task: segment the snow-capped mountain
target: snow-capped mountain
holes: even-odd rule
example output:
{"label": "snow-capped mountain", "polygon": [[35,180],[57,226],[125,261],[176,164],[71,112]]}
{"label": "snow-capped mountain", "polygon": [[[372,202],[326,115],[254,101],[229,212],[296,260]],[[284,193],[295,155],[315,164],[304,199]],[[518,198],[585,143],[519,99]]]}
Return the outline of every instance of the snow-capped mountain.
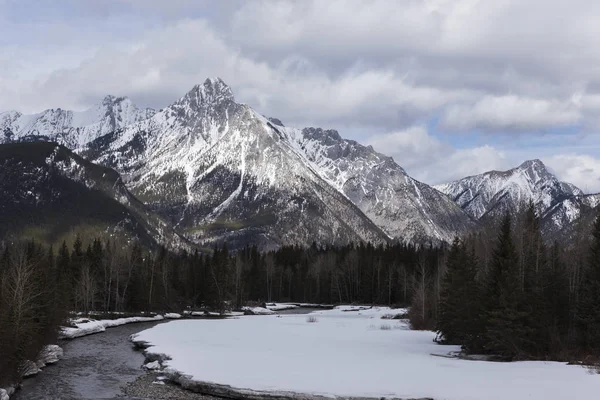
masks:
{"label": "snow-capped mountain", "polygon": [[431,187],[410,177],[394,160],[354,141],[343,139],[337,131],[312,128],[299,129],[286,126],[277,118],[266,118],[245,104],[237,103],[230,88],[219,77],[195,86],[176,102],[158,112],[139,109],[127,98],[106,96],[100,104],[84,112],[51,109],[35,115],[24,115],[15,111],[0,113],[1,142],[54,141],[65,145],[91,161],[116,170],[123,178],[123,187],[154,225],[148,225],[161,243],[172,238],[206,244],[225,240],[236,248],[252,242],[264,249],[287,244],[337,244],[360,241],[383,242],[398,239],[412,242],[451,241],[454,236],[467,234],[509,210],[517,215],[531,199],[542,215],[543,229],[550,235],[558,235],[582,215],[587,215],[600,205],[600,195],[586,195],[575,186],[558,180],[539,160],[531,160],[509,171],[492,171],[435,187]]}
{"label": "snow-capped mountain", "polygon": [[475,223],[465,216],[464,212],[445,196],[429,186],[412,178],[391,158],[376,152],[371,146],[363,146],[355,141],[343,139],[337,131],[314,128],[297,129],[284,127],[282,123],[274,120],[273,124],[284,133],[287,138],[313,169],[317,170],[329,183],[348,198],[364,213],[390,236],[411,241],[451,241],[455,235],[467,233],[475,228]]}
{"label": "snow-capped mountain", "polygon": [[300,130],[286,127],[278,120],[265,118],[247,105],[236,103],[231,90],[223,81],[217,78],[196,86],[178,101],[149,118],[99,138],[88,145],[82,154],[94,161],[114,168],[123,174],[129,188],[143,201],[159,212],[189,237],[197,241],[222,240],[257,243],[265,247],[296,243],[309,244],[313,241],[324,243],[338,243],[362,240],[381,242],[397,236],[407,240],[448,240],[473,228],[476,224],[459,207],[438,191],[409,177],[393,160],[355,142],[342,139],[337,132],[311,128]]}
{"label": "snow-capped mountain", "polygon": [[435,188],[451,197],[455,201],[470,215],[477,219],[502,215],[507,210],[517,213],[523,209],[531,199],[542,214],[559,201],[584,193],[572,184],[559,181],[545,166],[540,160],[529,160],[517,167],[506,171],[491,171],[478,175],[467,177],[451,183],[435,186]]}
{"label": "snow-capped mountain", "polygon": [[0,142],[44,140],[53,141],[63,144],[71,148],[78,148],[101,136],[152,116],[156,111],[149,109],[139,109],[126,97],[116,97],[108,95],[100,103],[88,110],[79,112],[61,109],[49,109],[37,114],[26,115],[16,111],[11,111],[0,113]]}
{"label": "snow-capped mountain", "polygon": [[444,192],[474,218],[485,221],[492,221],[504,214],[507,210],[515,215],[524,210],[530,200],[534,203],[542,220],[542,228],[547,237],[554,237],[559,232],[571,224],[584,212],[596,208],[600,202],[600,195],[587,195],[574,185],[561,181],[546,168],[541,160],[529,160],[517,167],[506,171],[491,171],[478,175],[467,177],[451,183],[435,186],[439,191]]}
{"label": "snow-capped mountain", "polygon": [[559,235],[565,235],[570,236],[575,228],[576,222],[581,218],[587,220],[591,223],[597,214],[597,210],[600,206],[600,193],[598,194],[579,194],[565,199],[555,204],[546,211],[542,216],[542,225],[547,236],[554,239],[560,239]]}
{"label": "snow-capped mountain", "polygon": [[256,243],[264,249],[284,244],[309,244],[313,241],[336,244],[362,240],[380,242],[388,239],[384,232],[307,164],[290,143],[272,123],[249,107],[235,102],[231,90],[219,79],[212,79],[195,87],[179,100],[147,120],[129,126],[92,142],[84,154],[96,162],[113,167],[123,174],[130,189],[143,201],[172,222],[175,227],[197,242],[228,241],[232,246]]}

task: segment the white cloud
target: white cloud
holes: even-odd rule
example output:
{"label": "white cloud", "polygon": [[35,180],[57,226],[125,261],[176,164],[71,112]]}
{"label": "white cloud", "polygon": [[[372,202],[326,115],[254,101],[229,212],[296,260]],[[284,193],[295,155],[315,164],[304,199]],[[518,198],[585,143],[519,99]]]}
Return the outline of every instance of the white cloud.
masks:
{"label": "white cloud", "polygon": [[428,133],[424,127],[417,126],[404,130],[376,136],[370,138],[369,143],[378,151],[392,156],[397,163],[404,167],[409,174],[417,179],[430,184],[439,184],[462,178],[466,176],[482,173],[492,169],[500,169],[512,167],[510,160],[507,160],[503,152],[487,145],[463,149],[456,148],[449,143],[443,142]]}
{"label": "white cloud", "polygon": [[529,91],[530,95],[555,92],[569,93],[572,85],[598,78],[600,72],[593,67],[600,59],[600,55],[596,50],[596,39],[600,31],[595,17],[600,11],[600,4],[586,0],[573,0],[567,3],[559,0],[530,0],[525,2],[517,0],[405,0],[398,2],[383,0],[361,1],[330,0],[325,3],[319,0],[296,2],[257,0],[245,3],[236,13],[231,24],[231,39],[263,57],[275,59],[293,53],[326,64],[342,60],[346,65],[360,59],[376,63],[384,63],[400,59],[420,68],[408,71],[415,76],[434,80],[439,71],[445,71],[445,76],[436,78],[448,85],[462,85],[469,82],[483,88],[498,87],[515,91]]}
{"label": "white cloud", "polygon": [[[600,128],[600,56],[596,43],[600,33],[600,2],[548,0],[399,0],[214,1],[176,0],[168,2],[153,0],[112,0],[68,1],[52,7],[28,7],[27,1],[0,2],[0,37],[11,37],[10,42],[0,41],[0,93],[0,110],[11,109],[34,112],[51,107],[84,108],[108,94],[127,95],[142,106],[163,107],[209,76],[221,76],[233,89],[237,99],[292,126],[316,125],[331,128],[346,127],[359,142],[368,139],[384,153],[393,155],[411,174],[431,184],[495,168],[511,168],[527,158],[552,157],[575,150],[555,165],[564,169],[565,179],[595,183],[593,162],[581,157],[578,147],[590,142],[576,130],[594,133]],[[447,135],[443,140],[414,125],[428,125],[439,118],[437,130],[480,130],[490,133],[488,144],[479,141],[470,148],[456,148],[457,136]],[[523,150],[498,144],[502,133],[529,132],[522,137],[531,146]],[[571,132],[551,144],[542,133],[559,129]],[[600,157],[599,147],[586,149],[589,158]],[[395,132],[377,137],[376,132]],[[569,150],[561,149],[568,142]]]}
{"label": "white cloud", "polygon": [[563,180],[574,184],[587,193],[600,193],[600,158],[593,157],[589,155],[573,154],[560,154],[549,158],[544,162]]}
{"label": "white cloud", "polygon": [[558,128],[573,125],[580,121],[581,115],[578,107],[572,102],[562,103],[557,101],[519,97],[514,95],[505,96],[487,96],[479,100],[473,105],[453,105],[447,108],[442,119],[442,125],[448,129],[461,131],[476,129],[497,132],[533,132],[551,128]]}
{"label": "white cloud", "polygon": [[[219,2],[175,0],[165,7],[164,2],[131,0],[125,2],[113,1],[68,2],[69,12],[56,12],[56,21],[28,16],[20,24],[5,18],[7,32],[21,31],[12,48],[11,60],[26,60],[25,65],[4,62],[5,71],[20,71],[21,83],[5,77],[0,86],[7,95],[0,99],[0,109],[17,108],[31,111],[50,106],[89,103],[91,98],[119,90],[153,105],[164,105],[206,76],[222,75],[233,87],[240,98],[289,120],[308,119],[301,112],[318,122],[335,123],[350,119],[367,125],[376,121],[386,130],[424,120],[444,108],[483,103],[509,92],[533,108],[537,99],[555,98],[561,104],[575,92],[588,90],[592,83],[600,81],[600,72],[592,66],[600,63],[600,55],[595,49],[600,28],[591,17],[600,7],[591,1],[573,0],[567,8],[562,1],[404,0],[396,3],[385,0],[359,1],[352,0]],[[502,121],[484,112],[477,123],[505,128],[520,127],[529,121],[513,109]],[[57,75],[75,81],[84,75],[87,80],[70,86],[68,94],[40,91],[47,80],[57,81]],[[560,110],[559,124],[574,120],[577,110]],[[542,105],[536,112],[552,118],[556,107]],[[9,49],[0,45],[0,53],[7,54]]]}
{"label": "white cloud", "polygon": [[161,107],[181,96],[195,84],[210,76],[220,76],[231,85],[238,100],[250,103],[260,111],[291,122],[331,126],[354,123],[365,125],[393,127],[406,124],[444,106],[452,101],[469,99],[473,95],[463,90],[440,90],[436,88],[408,83],[392,69],[374,69],[358,64],[341,74],[330,76],[309,60],[296,57],[285,58],[275,65],[253,59],[230,45],[206,21],[187,19],[154,30],[124,47],[100,49],[92,58],[86,59],[74,68],[62,68],[49,73],[44,79],[20,82],[18,88],[5,81],[5,92],[16,94],[0,98],[0,109],[16,108],[30,113],[49,107],[84,108],[107,94],[127,95],[143,105]]}
{"label": "white cloud", "polygon": [[541,156],[533,149],[520,150],[513,148],[506,150],[487,145],[468,148],[457,148],[448,142],[444,142],[429,134],[423,126],[415,126],[404,130],[371,137],[368,141],[377,151],[393,156],[395,161],[404,167],[409,174],[415,178],[430,184],[445,183],[468,176],[478,174],[492,170],[505,170],[513,168],[519,165],[524,161],[529,159],[540,158],[559,179],[574,184],[587,193],[595,193],[600,192],[600,158],[584,154],[572,153],[561,154],[561,147],[550,149],[554,154],[549,153]]}

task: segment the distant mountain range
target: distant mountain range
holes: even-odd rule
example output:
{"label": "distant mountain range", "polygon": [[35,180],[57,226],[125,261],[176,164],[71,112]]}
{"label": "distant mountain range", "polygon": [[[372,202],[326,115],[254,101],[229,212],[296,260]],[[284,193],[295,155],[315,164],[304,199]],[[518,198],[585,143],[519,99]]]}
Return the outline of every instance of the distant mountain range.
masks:
{"label": "distant mountain range", "polygon": [[534,203],[542,221],[542,230],[547,237],[554,239],[564,230],[569,228],[581,214],[586,215],[600,204],[600,194],[585,194],[577,187],[569,183],[559,181],[546,167],[541,160],[529,160],[517,167],[506,171],[491,171],[478,175],[467,177],[451,183],[435,186],[440,191],[446,194],[471,216],[479,221],[491,223],[495,221],[507,211],[515,215],[524,210],[530,200]]}
{"label": "distant mountain range", "polygon": [[134,123],[151,117],[156,111],[149,109],[138,109],[127,97],[116,97],[108,95],[96,106],[86,111],[80,112],[65,110],[60,108],[46,110],[40,113],[29,115],[25,115],[17,111],[0,112],[0,138],[3,142],[37,140],[43,139],[60,143],[71,148],[78,148],[99,137]]}
{"label": "distant mountain range", "polygon": [[[147,236],[158,242],[196,243],[202,245],[226,241],[235,248],[254,243],[264,250],[286,244],[336,244],[361,241],[383,243],[393,240],[413,242],[441,242],[477,230],[482,224],[507,210],[518,212],[525,200],[533,199],[554,231],[565,229],[581,213],[598,206],[598,195],[585,195],[573,185],[560,182],[537,160],[527,162],[513,170],[502,172],[493,171],[434,188],[412,178],[392,159],[354,141],[343,139],[337,131],[318,128],[297,129],[286,126],[276,118],[267,118],[245,104],[237,103],[230,88],[217,77],[195,86],[178,101],[159,111],[137,108],[128,98],[108,96],[97,106],[82,113],[53,108],[32,116],[13,111],[0,113],[0,141],[4,162],[33,175],[35,168],[55,173],[63,179],[71,179],[79,189],[94,190],[105,185],[98,182],[86,186],[68,169],[75,162],[81,170],[104,168],[116,184],[113,191],[101,190],[102,195],[113,200],[114,209],[124,207],[123,221],[134,221],[128,229],[133,236]],[[67,164],[53,163],[41,156],[27,168],[12,161],[11,152],[23,153],[25,146],[34,146],[42,155],[54,149],[71,161]],[[23,188],[35,189],[39,183],[31,179]],[[41,140],[56,142],[63,146],[35,143]],[[110,218],[99,218],[119,226],[112,214]],[[1,203],[17,201],[6,194]],[[54,183],[44,182],[49,189]]]}

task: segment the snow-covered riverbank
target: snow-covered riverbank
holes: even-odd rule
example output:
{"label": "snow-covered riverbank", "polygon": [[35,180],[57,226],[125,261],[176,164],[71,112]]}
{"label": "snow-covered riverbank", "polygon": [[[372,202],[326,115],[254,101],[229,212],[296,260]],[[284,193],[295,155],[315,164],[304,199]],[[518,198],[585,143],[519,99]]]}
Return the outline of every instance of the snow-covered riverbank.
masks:
{"label": "snow-covered riverbank", "polygon": [[[161,315],[157,315],[150,317],[134,317],[100,320],[96,320],[85,318],[78,318],[70,321],[72,327],[62,327],[59,335],[59,339],[73,339],[75,338],[105,331],[108,328],[132,323],[157,321],[165,319],[165,316]],[[181,317],[179,314],[167,314],[173,319],[175,319],[174,315]]]}
{"label": "snow-covered riverbank", "polygon": [[560,400],[568,398],[593,398],[600,390],[600,376],[591,374],[584,368],[556,362],[523,362],[503,363],[455,359],[438,356],[460,351],[459,346],[442,346],[434,343],[434,332],[410,331],[406,322],[381,318],[403,312],[382,307],[365,309],[339,307],[333,310],[314,312],[308,315],[271,315],[220,320],[183,320],[157,326],[133,336],[132,340],[150,347],[146,349],[146,354],[162,355],[166,373],[188,387],[204,391],[203,383],[210,383],[212,387],[247,394],[276,394],[291,398],[293,393],[329,396],[387,398],[427,398],[455,400],[476,399],[504,400],[509,399]]}
{"label": "snow-covered riverbank", "polygon": [[[108,328],[134,323],[159,321],[165,319],[176,319],[181,318],[181,314],[172,313],[168,313],[163,315],[155,315],[148,317],[141,316],[110,319],[106,319],[74,318],[69,321],[70,327],[62,327],[59,333],[59,339],[73,339],[105,331]],[[38,374],[44,366],[58,362],[63,354],[62,348],[57,345],[46,345],[35,362],[28,360],[24,362],[23,371],[23,379]],[[17,389],[13,386],[8,388],[0,388],[0,400],[8,400]]]}
{"label": "snow-covered riverbank", "polygon": [[[59,362],[45,369],[35,376],[24,380],[20,388],[10,400],[81,399],[117,399],[123,396],[125,388],[138,379],[146,376],[147,372],[140,368],[144,361],[144,357],[140,352],[135,351],[128,340],[130,335],[157,325],[165,323],[166,319],[159,321],[134,323],[113,327],[103,332],[60,342],[65,352]],[[179,397],[159,396],[145,396],[129,393],[124,398],[171,399]],[[152,387],[147,394],[152,394]]]}
{"label": "snow-covered riverbank", "polygon": [[[63,354],[63,349],[57,345],[46,345],[40,353],[36,361],[27,360],[24,362],[22,367],[23,371],[23,377],[29,377],[38,374],[45,367],[50,364],[53,364],[59,361]],[[9,400],[10,396],[15,392],[16,388],[12,386],[8,388],[0,388],[0,400]]]}

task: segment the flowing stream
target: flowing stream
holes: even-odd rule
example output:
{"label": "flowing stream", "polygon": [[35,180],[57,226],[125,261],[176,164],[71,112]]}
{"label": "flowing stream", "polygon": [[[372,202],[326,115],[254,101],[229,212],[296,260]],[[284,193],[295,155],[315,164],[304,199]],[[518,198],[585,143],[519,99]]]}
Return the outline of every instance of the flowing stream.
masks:
{"label": "flowing stream", "polygon": [[[157,322],[136,323],[110,328],[103,332],[59,343],[64,351],[64,355],[57,364],[46,366],[39,374],[24,381],[21,389],[17,391],[11,400],[106,399],[135,399],[124,395],[122,389],[129,383],[146,373],[141,367],[145,358],[142,353],[134,350],[129,340],[130,335],[169,321],[155,321]],[[278,312],[278,314],[305,314],[315,310],[310,308],[297,308]]]}
{"label": "flowing stream", "polygon": [[152,327],[165,321],[137,323],[110,328],[103,332],[59,343],[64,351],[64,355],[57,364],[45,367],[39,374],[24,381],[22,388],[15,393],[11,400],[72,399],[128,399],[122,395],[122,387],[145,373],[141,366],[144,360],[143,354],[134,350],[128,339],[130,335]]}

